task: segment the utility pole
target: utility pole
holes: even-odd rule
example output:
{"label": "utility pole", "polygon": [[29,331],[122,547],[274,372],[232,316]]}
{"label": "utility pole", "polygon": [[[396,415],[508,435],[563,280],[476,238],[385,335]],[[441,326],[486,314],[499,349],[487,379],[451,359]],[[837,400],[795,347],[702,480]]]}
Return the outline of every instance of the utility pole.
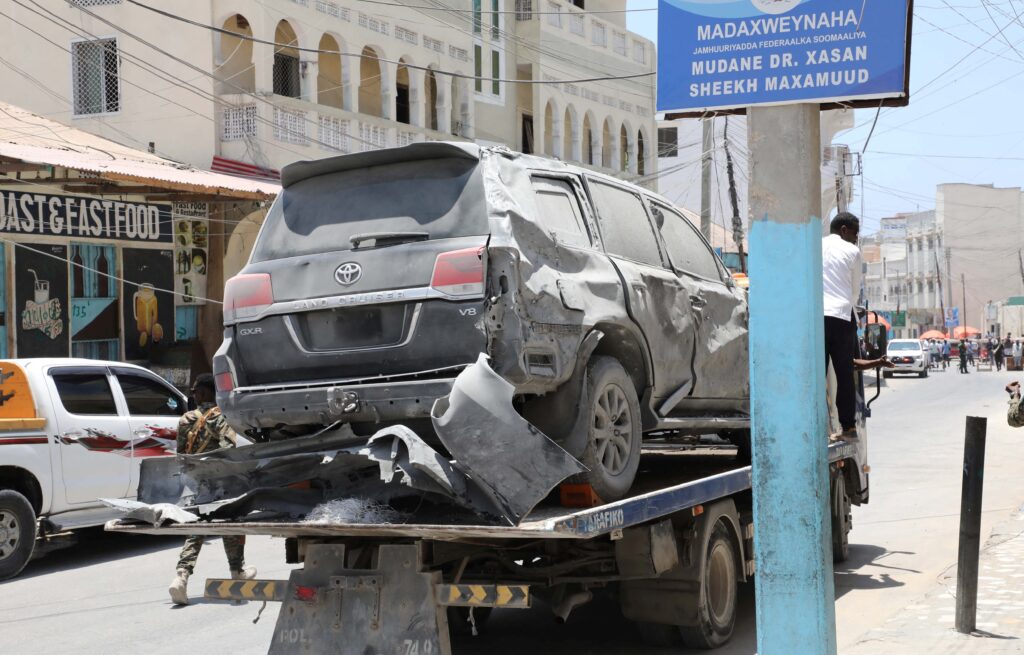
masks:
{"label": "utility pole", "polygon": [[1022,284],[1021,288],[1022,290],[1022,294],[1024,294],[1024,256],[1022,256],[1021,248],[1018,251],[1018,257],[1020,269],[1021,279]]}
{"label": "utility pole", "polygon": [[712,239],[711,228],[712,223],[711,206],[712,145],[713,137],[713,118],[702,118],[702,164],[701,187],[701,232],[710,244]]}
{"label": "utility pole", "polygon": [[966,328],[968,324],[967,319],[967,306],[966,301],[965,278],[965,274],[961,273],[962,291],[962,296],[963,304],[961,316],[961,324],[963,328],[962,333],[965,339],[967,334]]}
{"label": "utility pole", "polygon": [[729,117],[727,115],[724,120],[723,141],[724,152],[726,157],[726,166],[730,200],[732,211],[732,225],[733,239],[736,245],[739,258],[741,273],[747,274],[747,269],[743,243],[744,239],[743,227],[739,211],[733,163],[728,138]]}
{"label": "utility pole", "polygon": [[[937,257],[937,253],[933,251],[933,257],[935,264],[935,269],[938,287],[938,296],[940,304],[941,321],[943,329],[942,331],[945,332],[945,306],[943,300],[942,276]],[[948,260],[948,250],[947,248],[947,262]],[[946,286],[952,286],[950,283]],[[950,299],[950,306],[952,303]]]}
{"label": "utility pole", "polygon": [[[824,334],[821,241],[820,107],[816,103],[781,106],[755,106],[748,109],[750,231],[750,277],[757,281],[757,292],[750,295],[749,345],[752,428],[752,484],[755,531],[757,650],[763,654],[835,655],[836,645],[830,516],[821,494],[829,488],[826,406],[822,399]],[[789,320],[779,321],[779,309],[784,308]]]}
{"label": "utility pole", "polygon": [[951,251],[949,247],[947,247],[945,252],[946,268],[945,274],[948,282],[947,287],[947,304],[952,307],[953,305],[953,284],[951,268]]}

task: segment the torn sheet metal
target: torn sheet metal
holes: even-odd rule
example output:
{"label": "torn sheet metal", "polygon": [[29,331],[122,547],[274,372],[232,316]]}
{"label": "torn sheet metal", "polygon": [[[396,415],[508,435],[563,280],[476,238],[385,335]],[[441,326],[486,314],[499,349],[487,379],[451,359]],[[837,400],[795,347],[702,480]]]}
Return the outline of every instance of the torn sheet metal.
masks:
{"label": "torn sheet metal", "polygon": [[436,402],[432,411],[432,419],[435,430],[442,442],[454,458],[453,466],[464,473],[484,491],[510,524],[515,525],[559,483],[568,477],[586,471],[582,464],[518,414],[512,404],[514,387],[494,372],[488,364],[486,356],[481,355],[477,362],[460,373],[449,396]]}
{"label": "torn sheet metal", "polygon": [[109,507],[125,512],[125,519],[141,521],[157,526],[167,523],[191,523],[199,520],[196,514],[174,504],[164,503],[148,504],[141,502],[124,499],[99,499]]}

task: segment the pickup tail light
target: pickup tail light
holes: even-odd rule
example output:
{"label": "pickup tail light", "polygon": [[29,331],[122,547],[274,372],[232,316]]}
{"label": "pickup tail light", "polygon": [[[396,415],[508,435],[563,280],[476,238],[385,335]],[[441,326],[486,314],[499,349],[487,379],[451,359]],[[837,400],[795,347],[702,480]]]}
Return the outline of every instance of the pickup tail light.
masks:
{"label": "pickup tail light", "polygon": [[239,321],[256,317],[273,303],[273,294],[270,275],[263,273],[258,274],[243,274],[230,278],[225,285],[223,308],[224,324],[229,325]]}
{"label": "pickup tail light", "polygon": [[216,388],[218,392],[225,393],[232,391],[235,386],[233,375],[230,371],[227,371],[216,374],[214,379]]}
{"label": "pickup tail light", "polygon": [[453,296],[474,296],[483,294],[484,288],[484,280],[483,247],[473,247],[439,254],[436,258],[431,283],[432,288],[446,295]]}

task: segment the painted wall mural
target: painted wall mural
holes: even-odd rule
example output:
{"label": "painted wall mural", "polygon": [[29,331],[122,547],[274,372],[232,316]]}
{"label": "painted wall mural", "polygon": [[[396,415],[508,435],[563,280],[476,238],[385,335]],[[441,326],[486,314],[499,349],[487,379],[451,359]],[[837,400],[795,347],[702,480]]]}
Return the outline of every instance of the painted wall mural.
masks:
{"label": "painted wall mural", "polygon": [[19,316],[17,327],[18,357],[69,356],[68,324],[69,320],[67,300],[68,296],[68,247],[63,245],[18,244],[15,255],[15,306]]}
{"label": "painted wall mural", "polygon": [[174,331],[174,269],[172,265],[174,254],[173,250],[162,250],[123,248],[122,253],[123,273],[122,296],[124,325],[125,357],[129,360],[152,360],[159,350],[168,346],[173,339]]}

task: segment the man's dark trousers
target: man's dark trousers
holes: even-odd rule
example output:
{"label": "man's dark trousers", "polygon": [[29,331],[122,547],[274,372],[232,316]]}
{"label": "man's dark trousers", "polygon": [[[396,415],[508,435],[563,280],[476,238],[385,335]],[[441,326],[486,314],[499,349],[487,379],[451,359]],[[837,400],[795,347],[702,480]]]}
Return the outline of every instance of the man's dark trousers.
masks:
{"label": "man's dark trousers", "polygon": [[854,381],[854,369],[853,360],[857,356],[856,341],[856,328],[852,321],[826,316],[824,325],[826,368],[830,359],[836,376],[836,407],[840,424],[845,429],[856,427],[856,391]]}

